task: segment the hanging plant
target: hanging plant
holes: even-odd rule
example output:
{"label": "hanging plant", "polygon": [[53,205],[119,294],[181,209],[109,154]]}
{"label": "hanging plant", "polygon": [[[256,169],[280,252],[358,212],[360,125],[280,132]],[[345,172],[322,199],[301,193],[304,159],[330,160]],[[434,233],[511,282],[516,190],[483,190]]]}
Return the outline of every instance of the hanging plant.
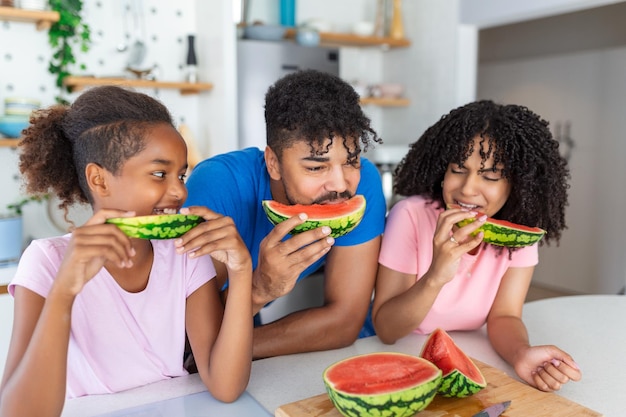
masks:
{"label": "hanging plant", "polygon": [[[69,92],[68,88],[64,86],[63,81],[65,77],[71,75],[70,68],[76,61],[75,47],[77,47],[82,52],[87,52],[91,44],[91,36],[90,27],[82,21],[81,13],[83,6],[83,0],[48,0],[51,10],[56,11],[60,14],[60,18],[58,22],[53,23],[48,32],[49,38],[49,42],[52,48],[52,56],[49,63],[48,71],[56,77],[55,81],[56,85],[60,90],[60,94],[56,97],[56,101],[67,105],[68,101],[64,97],[64,92]],[[82,71],[87,67],[81,63],[79,67]]]}

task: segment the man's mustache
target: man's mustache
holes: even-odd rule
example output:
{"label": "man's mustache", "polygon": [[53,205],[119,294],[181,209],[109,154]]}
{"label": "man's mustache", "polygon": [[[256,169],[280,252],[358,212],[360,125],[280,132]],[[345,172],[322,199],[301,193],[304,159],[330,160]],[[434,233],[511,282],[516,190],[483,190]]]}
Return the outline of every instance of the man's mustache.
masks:
{"label": "man's mustache", "polygon": [[315,200],[314,200],[312,204],[323,204],[335,201],[341,199],[341,200],[345,199],[349,199],[353,197],[352,193],[348,191],[345,191],[341,193],[333,192],[329,193]]}

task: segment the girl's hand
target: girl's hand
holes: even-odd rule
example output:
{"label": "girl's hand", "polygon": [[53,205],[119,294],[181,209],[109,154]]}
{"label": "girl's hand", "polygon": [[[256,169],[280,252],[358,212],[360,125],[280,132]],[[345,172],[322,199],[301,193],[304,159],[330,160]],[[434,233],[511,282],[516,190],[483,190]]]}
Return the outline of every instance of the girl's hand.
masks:
{"label": "girl's hand", "polygon": [[540,390],[549,392],[559,390],[562,385],[570,381],[577,381],[581,379],[582,374],[577,364],[569,354],[552,345],[539,346],[529,347],[520,353],[514,364],[514,368],[519,377],[532,386]]}
{"label": "girl's hand", "polygon": [[206,220],[195,227],[174,242],[178,253],[186,253],[191,257],[209,255],[226,266],[230,272],[236,272],[251,271],[252,265],[251,257],[247,248],[240,236],[232,219],[214,212],[206,207],[195,206],[180,209],[181,214],[192,214],[201,216]]}
{"label": "girl's hand", "polygon": [[117,210],[100,210],[91,217],[83,226],[76,228],[73,232],[66,252],[55,281],[55,286],[59,289],[66,292],[70,295],[77,295],[86,283],[108,262],[113,263],[121,268],[127,268],[133,266],[132,259],[135,253],[130,240],[116,225],[104,223],[108,218],[121,217],[132,217],[136,213]]}
{"label": "girl's hand", "polygon": [[456,227],[456,223],[476,216],[476,212],[469,211],[461,209],[449,209],[443,211],[439,216],[433,239],[433,259],[429,271],[431,276],[437,278],[439,285],[442,285],[452,280],[457,271],[462,255],[469,252],[474,249],[482,242],[483,236],[482,232],[474,236],[470,235],[485,222],[487,216],[482,216],[475,221],[461,228]]}

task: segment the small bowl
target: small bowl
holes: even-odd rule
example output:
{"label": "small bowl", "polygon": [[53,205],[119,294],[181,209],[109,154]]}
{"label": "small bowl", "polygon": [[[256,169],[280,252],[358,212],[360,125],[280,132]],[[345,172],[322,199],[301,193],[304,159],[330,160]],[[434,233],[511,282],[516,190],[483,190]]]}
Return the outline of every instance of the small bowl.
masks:
{"label": "small bowl", "polygon": [[248,39],[260,40],[273,41],[278,41],[283,40],[286,32],[286,27],[277,25],[253,25],[249,26],[246,26],[244,30],[244,37]]}
{"label": "small bowl", "polygon": [[1,134],[9,138],[20,138],[22,130],[28,127],[29,123],[29,116],[22,116],[8,115],[6,116],[0,116],[0,134]]}
{"label": "small bowl", "polygon": [[375,26],[372,22],[366,21],[362,21],[355,23],[352,28],[352,31],[355,35],[360,36],[372,36],[375,28]]}
{"label": "small bowl", "polygon": [[312,47],[319,45],[320,41],[320,36],[318,31],[314,29],[308,28],[298,28],[296,35],[296,41],[299,45]]}
{"label": "small bowl", "polygon": [[378,87],[381,97],[386,98],[401,98],[404,93],[405,89],[404,85],[396,83],[380,83]]}
{"label": "small bowl", "polygon": [[4,99],[5,107],[5,115],[13,115],[26,116],[30,115],[32,111],[39,109],[40,105],[41,104],[39,100],[20,97],[12,97]]}

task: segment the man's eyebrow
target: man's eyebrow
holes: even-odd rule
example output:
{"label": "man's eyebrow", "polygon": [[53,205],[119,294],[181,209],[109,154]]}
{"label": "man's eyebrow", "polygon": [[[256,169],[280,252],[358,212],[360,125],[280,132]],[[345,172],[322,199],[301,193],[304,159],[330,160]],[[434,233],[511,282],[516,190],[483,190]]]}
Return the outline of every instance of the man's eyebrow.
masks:
{"label": "man's eyebrow", "polygon": [[326,162],[330,160],[330,158],[326,156],[321,156],[312,155],[302,158],[303,161],[322,162]]}

